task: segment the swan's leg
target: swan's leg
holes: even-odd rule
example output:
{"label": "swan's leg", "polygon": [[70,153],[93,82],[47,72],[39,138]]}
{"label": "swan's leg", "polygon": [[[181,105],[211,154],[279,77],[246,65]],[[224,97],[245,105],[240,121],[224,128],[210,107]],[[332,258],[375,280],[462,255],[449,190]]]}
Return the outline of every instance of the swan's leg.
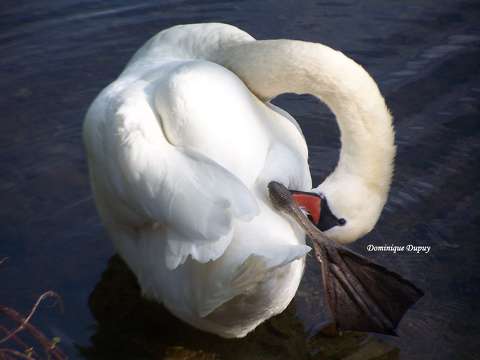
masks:
{"label": "swan's leg", "polygon": [[300,209],[287,188],[280,183],[271,181],[268,186],[270,197],[274,206],[292,217],[301,226],[312,241],[316,257],[321,264],[323,281],[326,296],[336,327],[342,330],[348,330],[367,331],[395,335],[395,329],[405,313],[419,298],[423,296],[423,292],[410,282],[399,275],[345,248],[338,246],[316,227],[310,221]]}
{"label": "swan's leg", "polygon": [[313,240],[316,257],[321,261],[323,281],[328,304],[331,310],[334,322],[339,329],[346,330],[367,331],[395,335],[394,330],[407,310],[422,296],[423,292],[416,287],[410,282],[399,275],[373,262],[344,248],[337,247],[333,245]]}

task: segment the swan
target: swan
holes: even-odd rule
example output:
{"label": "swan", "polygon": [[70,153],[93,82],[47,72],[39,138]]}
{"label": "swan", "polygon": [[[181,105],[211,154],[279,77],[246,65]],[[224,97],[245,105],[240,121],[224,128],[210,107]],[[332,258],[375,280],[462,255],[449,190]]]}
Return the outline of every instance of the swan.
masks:
{"label": "swan", "polygon": [[[99,214],[118,253],[134,273],[145,297],[161,303],[175,316],[197,328],[227,338],[243,337],[268,318],[283,311],[296,293],[305,265],[305,256],[311,249],[305,242],[305,229],[273,206],[267,188],[273,182],[283,184],[286,188],[321,195],[331,219],[322,232],[337,244],[347,244],[368,233],[375,225],[385,204],[391,183],[395,151],[392,118],[375,82],[363,68],[345,55],[321,44],[290,40],[272,40],[258,41],[244,31],[227,24],[209,23],[176,26],[162,31],[145,43],[134,55],[118,78],[105,88],[94,100],[85,117],[83,132],[92,189]],[[274,97],[286,93],[311,94],[325,103],[335,115],[341,134],[341,149],[337,167],[319,186],[313,189],[308,163],[307,145],[299,125],[290,114],[269,102]]]}

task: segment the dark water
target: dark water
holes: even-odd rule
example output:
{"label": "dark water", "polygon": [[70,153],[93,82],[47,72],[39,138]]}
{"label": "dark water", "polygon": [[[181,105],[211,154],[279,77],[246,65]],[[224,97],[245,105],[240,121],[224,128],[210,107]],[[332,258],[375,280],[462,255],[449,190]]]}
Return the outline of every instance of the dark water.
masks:
{"label": "dark water", "polygon": [[[413,280],[426,291],[425,297],[409,312],[400,325],[398,338],[380,338],[383,342],[399,348],[401,359],[478,359],[480,355],[480,211],[477,205],[480,201],[480,5],[479,1],[262,1],[164,1],[160,2],[96,1],[43,1],[3,1],[0,7],[0,115],[0,195],[0,258],[7,256],[9,261],[0,267],[0,303],[26,312],[41,292],[52,288],[63,297],[65,308],[63,315],[54,309],[43,308],[33,321],[49,335],[61,337],[63,347],[73,359],[82,357],[79,347],[88,348],[100,358],[117,358],[118,344],[111,341],[101,342],[99,338],[109,338],[108,330],[99,330],[87,304],[88,297],[98,282],[113,251],[96,214],[89,188],[81,137],[81,125],[85,111],[98,92],[116,77],[136,49],[158,31],[176,24],[213,21],[226,22],[240,27],[259,39],[291,38],[320,42],[341,50],[366,67],[378,82],[395,117],[398,151],[394,184],[388,204],[376,229],[353,247],[366,255],[366,244],[408,244],[433,246],[429,254],[367,254]],[[277,102],[294,114],[301,124],[309,144],[311,169],[316,184],[334,167],[338,154],[338,132],[329,111],[310,96],[282,96]],[[299,318],[304,329],[313,329],[325,316],[312,299],[319,299],[316,268],[310,266],[292,310]],[[264,346],[258,358],[275,358],[273,347]],[[199,337],[198,341],[215,342],[215,337]],[[292,353],[303,354],[307,351],[298,345]],[[302,358],[317,358],[315,354],[309,353]],[[241,348],[237,346],[235,353],[241,358]],[[190,334],[190,344],[195,344],[195,337]]]}

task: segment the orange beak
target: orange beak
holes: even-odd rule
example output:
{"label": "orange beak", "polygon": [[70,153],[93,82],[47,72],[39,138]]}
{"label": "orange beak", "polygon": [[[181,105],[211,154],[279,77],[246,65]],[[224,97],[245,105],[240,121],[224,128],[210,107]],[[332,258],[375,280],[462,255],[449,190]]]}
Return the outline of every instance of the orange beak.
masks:
{"label": "orange beak", "polygon": [[291,190],[292,196],[294,200],[300,208],[302,208],[307,211],[310,217],[312,222],[316,225],[319,223],[321,210],[321,200],[322,200],[320,196],[314,193],[304,192]]}

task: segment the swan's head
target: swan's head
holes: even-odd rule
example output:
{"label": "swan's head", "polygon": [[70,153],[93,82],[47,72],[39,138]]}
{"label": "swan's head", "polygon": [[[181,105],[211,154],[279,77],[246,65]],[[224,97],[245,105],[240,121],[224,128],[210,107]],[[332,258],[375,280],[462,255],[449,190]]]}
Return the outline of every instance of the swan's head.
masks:
{"label": "swan's head", "polygon": [[380,189],[377,185],[371,184],[367,184],[361,179],[352,177],[349,179],[343,178],[338,181],[333,181],[329,178],[318,187],[314,191],[320,195],[323,199],[319,227],[328,237],[337,242],[345,244],[353,242],[371,231],[377,222],[386,201],[387,193],[384,189]]}

